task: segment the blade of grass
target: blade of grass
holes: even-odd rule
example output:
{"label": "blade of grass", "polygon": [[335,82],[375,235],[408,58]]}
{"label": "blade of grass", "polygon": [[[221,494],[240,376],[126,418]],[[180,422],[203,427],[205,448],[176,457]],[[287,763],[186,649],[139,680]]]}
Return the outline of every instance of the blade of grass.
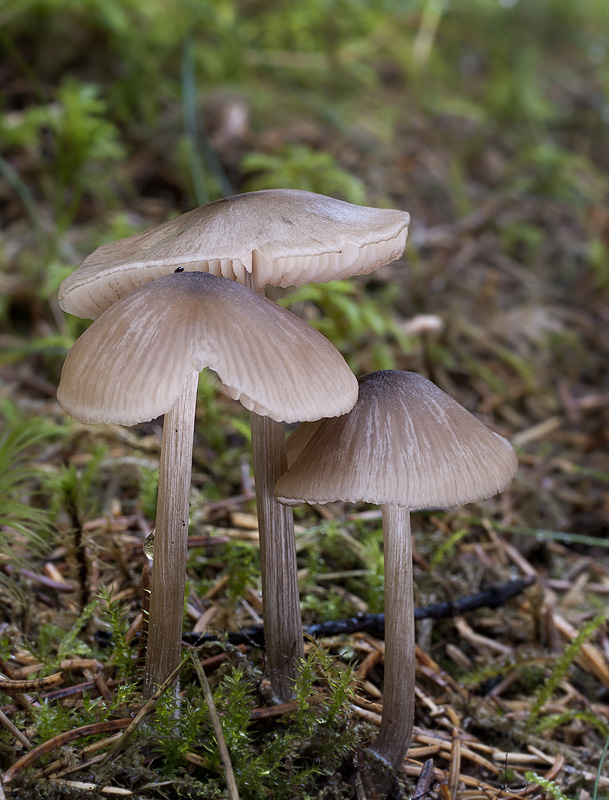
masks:
{"label": "blade of grass", "polygon": [[191,658],[204,693],[217,742],[221,760],[223,765],[227,787],[231,800],[239,800],[239,795],[229,754],[218,713],[216,709],[211,689],[203,668],[199,659],[195,653],[191,653]]}
{"label": "blade of grass", "polygon": [[0,722],[26,749],[30,750],[33,746],[27,738],[11,721],[4,712],[0,710]]}
{"label": "blade of grass", "polygon": [[40,247],[44,247],[47,236],[41,225],[38,211],[32,193],[16,171],[7,160],[0,156],[0,173],[14,189],[26,209],[31,221]]}
{"label": "blade of grass", "polygon": [[[533,536],[539,539],[547,539],[575,544],[579,544],[609,548],[609,539],[562,531],[556,531],[517,525],[507,525],[491,521],[487,521],[496,532],[503,533],[512,533],[512,534]],[[473,517],[469,517],[464,520],[469,524],[476,525],[483,525],[482,519]]]}
{"label": "blade of grass", "polygon": [[198,141],[196,99],[196,90],[194,72],[193,40],[189,38],[184,43],[182,50],[181,72],[182,86],[182,109],[185,131],[188,147],[188,157],[193,184],[197,201],[199,205],[207,204],[210,199],[205,177],[205,170],[197,147]]}
{"label": "blade of grass", "polygon": [[197,108],[196,99],[197,95],[196,86],[194,50],[195,45],[192,37],[187,37],[184,42],[182,48],[181,73],[182,97],[182,109],[185,133],[188,145],[188,155],[197,202],[201,205],[208,203],[210,199],[205,172],[205,166],[210,171],[222,196],[234,195],[234,190],[216,153],[208,141],[204,130],[199,128],[199,122],[203,126],[201,110]]}
{"label": "blade of grass", "polygon": [[600,759],[597,771],[594,787],[593,793],[592,800],[598,800],[598,793],[602,772],[602,768],[606,758],[609,747],[609,737],[607,737]]}
{"label": "blade of grass", "polygon": [[609,484],[609,474],[596,470],[590,468],[577,465],[572,465],[573,472],[580,474],[584,476],[594,478],[602,481]]}

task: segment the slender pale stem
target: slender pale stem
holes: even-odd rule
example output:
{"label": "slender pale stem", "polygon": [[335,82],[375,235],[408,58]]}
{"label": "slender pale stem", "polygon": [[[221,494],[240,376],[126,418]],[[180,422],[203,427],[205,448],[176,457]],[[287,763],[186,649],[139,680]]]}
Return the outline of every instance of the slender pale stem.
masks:
{"label": "slender pale stem", "polygon": [[383,527],[385,582],[385,639],[383,713],[379,735],[373,744],[373,749],[397,769],[401,767],[409,745],[413,725],[415,698],[415,634],[410,517],[409,509],[394,505],[386,505],[382,507]]}
{"label": "slender pale stem", "polygon": [[282,505],[275,499],[274,492],[275,483],[287,468],[284,424],[251,412],[252,445],[259,531],[263,611],[267,668],[273,691],[281,702],[294,697],[293,682],[298,673],[298,662],[304,655],[297,575],[297,564],[292,509]]}
{"label": "slender pale stem", "polygon": [[[251,412],[251,430],[259,531],[263,613],[267,667],[272,688],[278,700],[285,701],[294,698],[293,683],[298,674],[298,660],[304,657],[301,617],[299,603],[297,568],[292,508],[278,504],[274,494],[275,483],[287,468],[287,461],[284,424]],[[261,296],[266,296],[264,287],[256,289],[252,273],[247,273],[245,282],[246,286]]]}
{"label": "slender pale stem", "polygon": [[198,379],[198,372],[192,372],[187,379],[180,397],[171,410],[165,415],[160,458],[159,485],[151,583],[148,642],[144,678],[144,696],[148,698],[178,665],[180,661],[185,586],[193,439]]}

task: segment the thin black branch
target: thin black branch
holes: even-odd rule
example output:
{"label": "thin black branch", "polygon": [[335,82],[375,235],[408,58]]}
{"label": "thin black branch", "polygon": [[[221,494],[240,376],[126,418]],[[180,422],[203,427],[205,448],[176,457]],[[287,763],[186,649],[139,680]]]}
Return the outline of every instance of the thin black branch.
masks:
{"label": "thin black branch", "polygon": [[[415,608],[415,619],[438,619],[457,616],[465,612],[484,607],[497,608],[502,606],[510,599],[519,594],[536,580],[534,576],[528,576],[524,578],[492,585],[485,591],[463,597],[453,602],[446,602]],[[359,632],[364,632],[382,637],[384,633],[385,615],[381,614],[363,614],[345,619],[315,624],[303,627],[305,635],[316,638]],[[200,636],[190,633],[183,634],[184,641],[191,645],[198,646],[208,641],[227,639],[229,643],[234,645],[245,644],[258,647],[264,646],[264,634],[261,625],[229,634],[225,637],[212,634]]]}

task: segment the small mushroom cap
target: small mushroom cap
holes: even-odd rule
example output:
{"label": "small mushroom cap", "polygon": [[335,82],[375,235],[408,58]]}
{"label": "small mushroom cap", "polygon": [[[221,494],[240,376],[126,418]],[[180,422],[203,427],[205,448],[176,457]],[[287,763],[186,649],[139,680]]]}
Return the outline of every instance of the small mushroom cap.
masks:
{"label": "small mushroom cap", "polygon": [[207,273],[184,273],[162,277],[141,287],[109,307],[74,344],[64,364],[57,395],[61,407],[76,420],[87,423],[110,422],[131,425],[156,418],[169,410],[179,397],[188,374],[209,367],[217,373],[231,395],[249,409],[275,420],[291,422],[345,413],[357,401],[357,380],[340,354],[328,340],[300,318],[239,284]]}
{"label": "small mushroom cap", "polygon": [[379,371],[361,377],[358,402],[350,412],[338,418],[305,423],[298,426],[287,441],[289,470],[277,482],[276,495],[281,502],[294,505],[301,502],[322,503],[337,501],[395,504],[413,509],[453,506],[480,500],[500,492],[514,477],[517,467],[517,456],[507,440],[491,431],[464,408],[427,379],[414,373],[398,371]]}
{"label": "small mushroom cap", "polygon": [[266,285],[297,286],[313,281],[322,282],[370,272],[398,258],[404,250],[410,218],[407,212],[358,206],[326,196],[299,190],[277,189],[247,193],[218,200],[145,232],[99,247],[59,287],[59,303],[65,311],[82,317],[95,319],[114,302],[142,284],[172,272],[178,264],[188,271],[202,271],[246,283],[246,274],[251,273],[256,290]]}

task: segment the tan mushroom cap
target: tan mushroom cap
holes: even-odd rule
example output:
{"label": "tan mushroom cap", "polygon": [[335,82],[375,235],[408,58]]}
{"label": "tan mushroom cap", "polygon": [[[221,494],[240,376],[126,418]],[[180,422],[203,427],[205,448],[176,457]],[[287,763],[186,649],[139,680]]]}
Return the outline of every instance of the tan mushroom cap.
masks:
{"label": "tan mushroom cap", "polygon": [[173,272],[178,265],[189,271],[202,271],[245,283],[247,273],[252,273],[255,289],[268,285],[297,286],[313,281],[322,282],[370,272],[398,258],[404,250],[410,218],[406,212],[358,206],[326,196],[299,190],[277,189],[247,193],[215,201],[145,232],[99,247],[59,287],[59,303],[65,311],[82,317],[95,319],[118,299],[142,284]]}
{"label": "tan mushroom cap", "polygon": [[369,374],[360,379],[359,399],[353,409],[342,417],[299,425],[288,440],[289,470],[277,481],[276,494],[280,501],[289,504],[304,502],[324,503],[338,500],[382,504],[394,504],[414,509],[452,506],[480,500],[498,493],[513,479],[517,468],[517,456],[507,440],[491,431],[464,408],[428,380],[414,373],[397,371],[382,371]]}
{"label": "tan mushroom cap", "polygon": [[357,400],[357,380],[338,351],[327,339],[300,318],[235,282],[203,273],[180,273],[160,278],[139,288],[107,309],[75,343],[64,364],[57,395],[62,408],[78,422],[112,422],[128,425],[150,420],[167,412],[178,399],[189,372],[209,367],[217,373],[231,395],[249,409],[278,421],[298,421],[345,413]]}

